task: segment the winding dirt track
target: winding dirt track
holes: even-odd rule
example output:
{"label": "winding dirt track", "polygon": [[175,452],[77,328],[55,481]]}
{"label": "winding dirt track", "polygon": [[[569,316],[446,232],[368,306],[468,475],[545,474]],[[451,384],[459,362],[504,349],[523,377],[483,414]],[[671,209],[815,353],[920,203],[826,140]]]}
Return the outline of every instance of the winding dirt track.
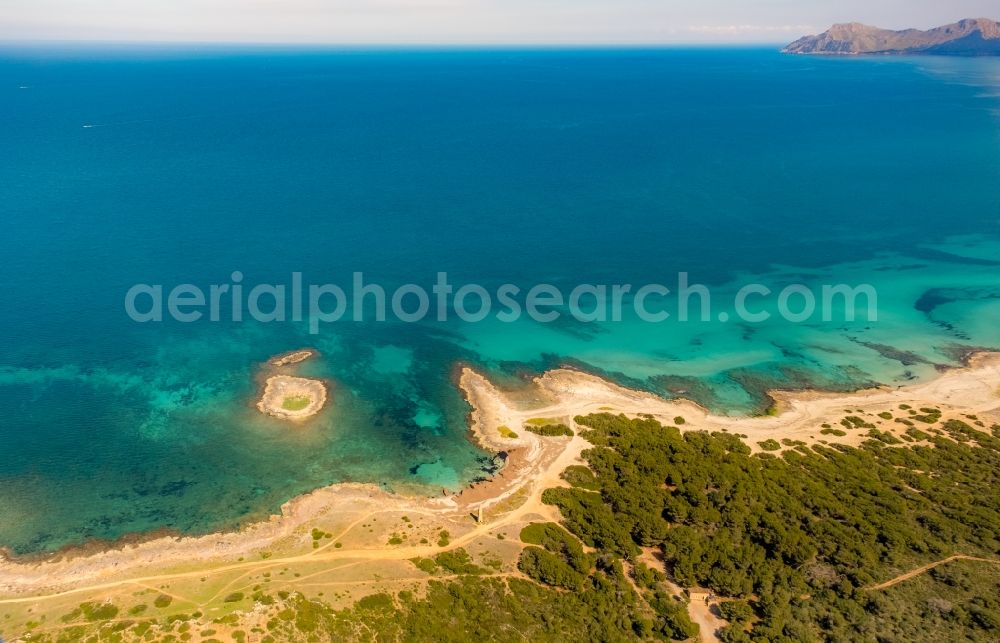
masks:
{"label": "winding dirt track", "polygon": [[996,564],[1000,564],[1000,560],[957,554],[914,569],[884,582],[874,585],[866,587],[867,590],[883,590],[927,572],[939,566],[958,560],[965,560]]}
{"label": "winding dirt track", "polygon": [[[350,550],[317,551],[293,556],[238,563],[200,570],[144,576],[82,586],[54,593],[4,599],[0,599],[0,604],[28,603],[42,601],[80,593],[109,590],[131,585],[143,587],[158,582],[211,575],[238,570],[249,572],[287,564],[348,560],[364,562],[375,560],[406,560],[418,557],[425,557],[460,548],[483,536],[491,530],[519,521],[525,514],[536,513],[542,508],[530,501],[515,510],[492,522],[484,522],[468,532],[454,539],[446,546],[429,546],[375,550],[370,549]],[[350,525],[343,533],[346,533],[362,522],[369,520],[373,516],[386,511],[367,514]]]}
{"label": "winding dirt track", "polygon": [[394,513],[399,510],[395,508],[366,513],[345,527],[326,545],[316,550],[297,555],[236,563],[192,571],[160,574],[127,578],[103,583],[89,584],[53,593],[1,599],[0,604],[32,603],[76,594],[110,590],[132,585],[142,587],[165,581],[199,577],[240,570],[246,573],[288,564],[351,560],[360,563],[379,560],[407,560],[418,557],[427,557],[463,547],[496,529],[522,521],[529,515],[540,515],[551,521],[559,521],[558,509],[540,502],[543,489],[562,485],[559,474],[568,465],[577,461],[579,453],[586,443],[582,438],[575,437],[567,441],[561,453],[542,475],[531,481],[531,492],[524,502],[511,511],[479,524],[469,531],[454,538],[445,546],[432,545],[386,549],[332,549],[332,545],[361,524],[381,513]]}

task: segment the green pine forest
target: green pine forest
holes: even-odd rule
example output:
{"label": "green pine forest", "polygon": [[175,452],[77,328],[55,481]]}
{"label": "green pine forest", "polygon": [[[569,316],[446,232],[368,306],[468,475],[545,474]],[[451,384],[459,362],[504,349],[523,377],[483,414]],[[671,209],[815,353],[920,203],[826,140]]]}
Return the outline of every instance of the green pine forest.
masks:
{"label": "green pine forest", "polygon": [[[720,633],[723,641],[1000,641],[1000,565],[960,559],[883,590],[870,587],[909,570],[957,554],[1000,560],[1000,428],[971,416],[942,422],[940,410],[928,409],[918,413],[922,431],[909,419],[903,441],[849,414],[842,423],[845,430],[866,431],[869,438],[860,448],[785,442],[786,449],[753,454],[741,437],[725,433],[687,432],[649,420],[604,414],[575,418],[583,436],[594,446],[583,454],[589,466],[572,466],[563,474],[570,487],[545,490],[543,500],[560,508],[565,524],[537,523],[526,526],[519,536],[526,546],[517,565],[523,576],[500,575],[459,549],[411,562],[422,571],[449,577],[430,581],[426,596],[404,592],[368,596],[348,609],[337,610],[297,594],[253,594],[256,601],[281,607],[263,631],[246,635],[268,643],[291,641],[644,641],[685,640],[699,635],[677,586],[706,588],[721,597],[720,612],[731,624]],[[663,564],[646,566],[650,553],[658,554]]]}

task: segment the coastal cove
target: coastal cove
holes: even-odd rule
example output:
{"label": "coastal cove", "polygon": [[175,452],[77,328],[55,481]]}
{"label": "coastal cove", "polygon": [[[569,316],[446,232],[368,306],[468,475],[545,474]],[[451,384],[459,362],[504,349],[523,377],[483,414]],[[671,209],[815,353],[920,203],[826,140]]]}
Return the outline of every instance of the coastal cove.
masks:
{"label": "coastal cove", "polygon": [[[326,599],[347,606],[372,593],[419,585],[425,580],[414,561],[448,552],[468,552],[497,560],[497,571],[506,569],[521,551],[517,536],[525,525],[538,521],[559,522],[567,517],[542,496],[547,489],[569,489],[569,469],[581,470],[581,454],[592,445],[580,433],[584,414],[606,414],[676,425],[680,431],[741,437],[755,453],[790,451],[821,445],[857,446],[874,435],[889,449],[912,449],[934,438],[913,425],[935,432],[928,424],[952,425],[963,420],[987,423],[1000,419],[1000,353],[971,355],[968,366],[949,370],[928,382],[899,388],[885,387],[844,395],[816,392],[772,393],[782,409],[773,416],[755,418],[718,416],[686,400],[670,401],[574,371],[560,370],[544,373],[518,394],[505,393],[473,369],[463,369],[459,383],[473,410],[470,428],[472,438],[487,450],[509,452],[508,465],[500,476],[464,492],[435,498],[389,494],[371,485],[341,484],[318,490],[287,503],[280,514],[236,532],[184,538],[159,538],[97,552],[78,552],[44,561],[0,559],[0,611],[16,631],[34,610],[55,614],[87,601],[126,605],[152,590],[179,602],[173,609],[197,608],[207,621],[230,610],[221,597],[257,582],[293,583],[308,596],[325,596],[320,588],[348,588]],[[529,429],[542,421],[564,423],[571,428],[571,436],[544,436]],[[270,612],[265,607],[245,614],[244,626],[265,623]],[[931,408],[939,415],[931,421],[904,411]],[[700,620],[700,609],[693,600],[687,605],[693,618]],[[644,551],[641,558],[656,568],[654,552]],[[508,426],[517,426],[521,434],[511,437]],[[295,569],[294,580],[280,577]],[[879,589],[901,581],[893,578]],[[823,431],[825,425],[841,429]]]}
{"label": "coastal cove", "polygon": [[[9,230],[0,245],[7,266],[6,314],[0,322],[0,544],[25,561],[128,538],[144,541],[94,558],[153,566],[221,537],[231,548],[205,550],[226,564],[285,538],[288,558],[312,553],[307,525],[321,513],[353,503],[359,517],[383,500],[405,512],[466,518],[500,486],[557,484],[558,476],[538,463],[573,462],[583,441],[539,441],[521,429],[539,381],[562,420],[609,406],[633,415],[651,409],[668,421],[678,413],[737,431],[772,407],[769,390],[787,390],[788,401],[881,386],[904,391],[946,380],[973,350],[1000,347],[1000,203],[992,187],[1000,182],[1000,67],[991,60],[805,58],[767,50],[501,51],[199,51],[193,50],[36,53],[7,48],[0,53],[0,110],[10,151],[0,162],[0,196]],[[239,269],[249,283],[278,283],[297,270],[318,281],[344,282],[355,269],[388,288],[411,282],[429,283],[444,269],[460,283],[666,283],[678,271],[711,288],[716,312],[731,312],[732,295],[743,284],[872,284],[879,294],[879,319],[835,322],[642,322],[497,322],[338,322],[311,336],[305,323],[132,323],[121,309],[125,292],[135,283],[222,283]],[[270,372],[321,382],[326,396],[319,412],[301,423],[262,414],[257,406]],[[496,399],[490,426],[509,426],[516,443],[467,439]],[[70,556],[58,591],[94,581],[86,557]],[[267,365],[267,359],[308,345],[318,354],[293,364]],[[366,547],[360,540],[321,550],[331,561]],[[569,384],[610,404],[567,399]],[[498,474],[493,452],[511,448],[511,460]],[[160,529],[184,537],[177,542],[154,537]]]}

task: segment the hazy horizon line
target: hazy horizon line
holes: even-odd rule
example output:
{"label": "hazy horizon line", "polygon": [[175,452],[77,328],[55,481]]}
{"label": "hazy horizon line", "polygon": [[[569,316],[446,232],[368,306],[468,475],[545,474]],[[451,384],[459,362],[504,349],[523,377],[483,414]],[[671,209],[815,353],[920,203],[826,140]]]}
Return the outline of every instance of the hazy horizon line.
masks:
{"label": "hazy horizon line", "polygon": [[702,47],[741,48],[782,47],[791,41],[779,40],[744,41],[718,40],[692,41],[686,40],[640,42],[632,41],[570,41],[532,42],[498,41],[465,42],[457,41],[407,41],[361,42],[339,41],[201,40],[141,40],[119,39],[75,39],[53,38],[9,39],[0,38],[0,47],[12,45],[18,46],[35,45],[74,45],[89,46],[93,45],[171,47],[200,46],[223,47],[229,46],[250,47],[376,49],[485,49],[489,48],[508,49],[644,49]]}

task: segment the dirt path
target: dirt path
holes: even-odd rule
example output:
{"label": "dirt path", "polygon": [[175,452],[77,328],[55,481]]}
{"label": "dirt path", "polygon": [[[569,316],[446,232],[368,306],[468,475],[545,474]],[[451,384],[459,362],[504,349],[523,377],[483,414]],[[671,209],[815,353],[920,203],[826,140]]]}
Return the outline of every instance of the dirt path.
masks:
{"label": "dirt path", "polygon": [[954,555],[935,562],[919,567],[884,582],[864,588],[870,590],[883,590],[927,572],[939,566],[958,560],[965,560],[996,564],[1000,564],[1000,560],[969,556],[965,555]]}
{"label": "dirt path", "polygon": [[77,594],[111,590],[129,586],[147,587],[154,584],[236,571],[243,572],[217,591],[218,595],[247,576],[255,572],[280,566],[301,563],[351,561],[350,566],[374,561],[401,560],[430,556],[464,547],[500,528],[524,521],[527,516],[539,515],[548,520],[559,521],[558,510],[541,502],[541,495],[544,489],[566,484],[558,477],[566,466],[579,461],[579,453],[587,443],[578,436],[564,442],[558,453],[539,474],[527,480],[523,486],[529,490],[523,501],[511,510],[478,524],[470,530],[454,538],[446,546],[432,545],[378,549],[331,549],[334,543],[360,525],[370,522],[373,517],[385,513],[398,513],[398,508],[374,510],[364,513],[341,529],[339,534],[327,545],[315,550],[297,555],[234,563],[190,571],[141,576],[84,585],[46,594],[0,599],[0,605],[37,602]]}
{"label": "dirt path", "polygon": [[699,625],[699,640],[704,643],[714,643],[721,640],[716,633],[730,624],[718,616],[711,610],[718,602],[708,600],[709,594],[705,592],[693,591],[690,595],[688,611],[691,620]]}
{"label": "dirt path", "polygon": [[699,640],[703,643],[714,643],[722,640],[717,633],[729,624],[712,613],[708,604],[700,604],[692,603],[689,607],[689,616],[699,627]]}
{"label": "dirt path", "polygon": [[[383,560],[407,560],[419,557],[426,557],[460,548],[481,537],[498,527],[517,522],[525,514],[534,513],[535,503],[527,502],[516,510],[493,521],[483,523],[444,546],[431,545],[388,549],[342,549],[320,552],[310,552],[299,555],[238,563],[191,571],[142,576],[101,583],[86,585],[54,593],[12,598],[0,599],[0,604],[29,603],[62,597],[75,594],[115,589],[130,585],[146,588],[151,584],[174,580],[207,576],[237,570],[247,573],[289,564],[350,560],[354,564]],[[362,522],[384,511],[374,511],[355,522]]]}

